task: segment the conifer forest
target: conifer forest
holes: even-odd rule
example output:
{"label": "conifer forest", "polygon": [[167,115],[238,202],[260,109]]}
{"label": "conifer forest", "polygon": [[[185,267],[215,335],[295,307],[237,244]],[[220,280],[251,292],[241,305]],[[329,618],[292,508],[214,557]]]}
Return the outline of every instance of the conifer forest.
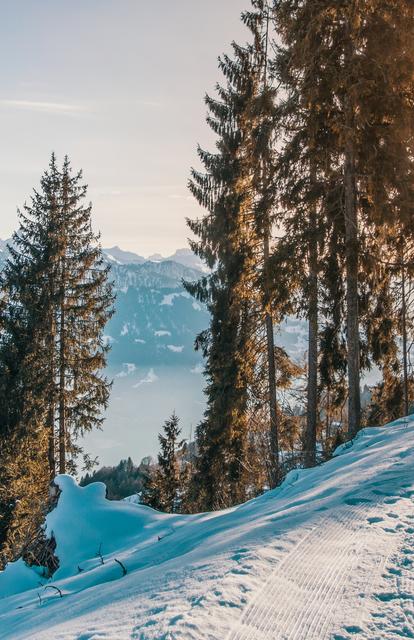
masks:
{"label": "conifer forest", "polygon": [[[88,11],[116,39],[119,35],[105,11],[116,11],[122,30],[135,15],[140,38],[146,29],[167,62],[162,37],[179,29],[174,12],[190,21],[180,27],[195,45],[182,59],[200,66],[206,117],[186,131],[196,155],[188,155],[186,192],[169,200],[181,207],[189,247],[187,263],[157,255],[147,259],[118,249],[104,250],[99,228],[101,199],[117,195],[112,185],[98,193],[95,167],[82,162],[79,145],[62,150],[55,124],[50,124],[49,154],[19,206],[12,236],[0,246],[0,638],[82,640],[114,639],[167,640],[299,640],[392,639],[414,637],[414,360],[414,2],[406,0],[244,0],[244,10],[236,0],[225,9],[217,0],[202,9],[188,0],[158,1],[149,9],[128,0],[121,15],[121,3],[91,1]],[[140,448],[140,431],[147,427],[139,400],[158,379],[156,368],[135,384],[136,420],[128,426],[137,444],[116,467],[100,460],[92,443],[105,438],[107,407],[120,399],[117,384],[137,369],[131,351],[147,348],[150,334],[166,345],[156,347],[157,358],[178,357],[187,350],[172,334],[187,335],[199,360],[204,400],[201,419],[193,425],[179,413],[173,390],[154,402],[164,414],[159,422],[158,452]],[[216,84],[202,74],[202,47],[227,11],[232,29],[215,66]],[[139,123],[162,143],[164,109],[187,110],[188,98],[177,104],[144,103],[154,117]],[[173,223],[164,210],[165,228],[141,208],[136,215],[163,241]],[[129,338],[120,374],[112,375],[111,356]],[[193,330],[177,314],[180,303],[201,319]],[[160,68],[158,84],[176,82],[173,52],[168,73]],[[282,336],[293,333],[302,326],[300,350],[293,351]],[[110,215],[121,237],[128,237],[121,208]],[[145,79],[128,76],[114,79],[114,100],[121,82],[141,87]],[[72,111],[66,119],[72,133],[81,117],[102,118]],[[153,298],[161,293],[154,322],[144,301]],[[38,101],[35,111],[71,109]],[[157,168],[180,162],[159,154]],[[1,117],[13,101],[0,99]],[[186,87],[196,80],[180,69]],[[212,14],[204,29],[197,15]],[[133,118],[136,101],[123,107]],[[172,313],[171,327],[158,319]],[[0,183],[8,176],[0,161]],[[106,449],[117,449],[111,433]]]}

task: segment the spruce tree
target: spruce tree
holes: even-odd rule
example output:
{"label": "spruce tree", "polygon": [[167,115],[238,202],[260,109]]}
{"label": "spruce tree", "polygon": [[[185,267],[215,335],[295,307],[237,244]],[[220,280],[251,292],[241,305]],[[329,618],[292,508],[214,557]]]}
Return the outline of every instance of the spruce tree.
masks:
{"label": "spruce tree", "polygon": [[[276,217],[276,206],[278,195],[278,186],[276,178],[276,147],[280,133],[277,103],[277,94],[274,84],[274,78],[269,62],[269,54],[273,45],[271,13],[267,3],[263,0],[252,0],[252,10],[243,12],[242,20],[251,32],[252,43],[245,46],[242,72],[251,89],[251,94],[247,104],[243,131],[246,149],[246,164],[250,170],[252,179],[254,234],[256,238],[256,262],[255,268],[258,274],[255,286],[258,291],[258,323],[263,322],[265,335],[264,364],[267,380],[267,400],[269,417],[270,465],[271,472],[270,485],[275,487],[280,479],[279,441],[280,437],[280,413],[277,400],[277,379],[275,333],[275,323],[281,321],[283,314],[280,304],[275,304],[276,299],[281,300],[281,291],[280,274],[271,274],[272,233]],[[275,280],[279,295],[275,296],[272,285]]]}
{"label": "spruce tree", "polygon": [[208,210],[203,219],[189,222],[190,228],[200,240],[192,244],[194,250],[212,269],[211,275],[188,287],[191,293],[207,304],[212,316],[211,328],[199,336],[197,344],[204,352],[206,364],[208,410],[196,434],[200,454],[195,478],[200,487],[200,503],[203,508],[222,507],[246,499],[252,486],[248,459],[251,455],[250,423],[262,402],[267,406],[269,447],[268,452],[269,484],[274,487],[281,478],[279,459],[279,432],[282,415],[277,398],[278,378],[282,379],[292,363],[281,357],[282,371],[277,370],[278,349],[275,345],[275,327],[291,309],[287,273],[272,261],[274,227],[277,223],[278,188],[276,170],[277,147],[280,136],[275,79],[268,61],[272,45],[270,9],[263,0],[252,0],[252,10],[242,13],[242,19],[250,31],[252,41],[244,46],[233,43],[233,57],[225,56],[220,60],[220,67],[227,81],[226,88],[218,87],[218,100],[206,98],[211,114],[207,120],[218,138],[216,155],[200,150],[200,157],[206,168],[205,175],[194,171],[190,187],[199,203]]}
{"label": "spruce tree", "polygon": [[[316,448],[319,413],[318,407],[320,390],[318,383],[318,373],[320,358],[320,324],[321,302],[320,295],[325,245],[328,239],[327,211],[329,204],[323,200],[326,158],[326,148],[331,143],[324,125],[326,115],[324,102],[316,88],[311,96],[313,81],[319,88],[323,87],[323,79],[314,73],[312,79],[308,71],[301,74],[294,74],[295,59],[292,55],[294,36],[288,32],[284,48],[279,46],[275,61],[276,73],[284,89],[285,96],[280,105],[280,126],[285,132],[285,141],[278,158],[278,175],[284,232],[274,256],[275,263],[282,263],[289,274],[289,294],[294,300],[294,312],[307,319],[308,329],[306,425],[303,436],[303,460],[305,467],[313,466],[316,461]],[[284,13],[280,12],[275,18],[285,35],[286,26]]]}
{"label": "spruce tree", "polygon": [[[19,213],[20,225],[9,248],[10,255],[1,277],[3,315],[0,354],[0,414],[2,418],[1,451],[5,458],[0,494],[5,493],[8,504],[17,503],[12,513],[20,533],[24,527],[19,490],[24,492],[24,485],[30,486],[38,498],[25,513],[31,523],[39,524],[39,509],[46,507],[48,479],[53,479],[57,469],[62,473],[76,470],[76,459],[83,451],[77,439],[91,428],[101,426],[110,388],[108,380],[100,373],[106,362],[107,347],[103,340],[103,329],[112,312],[113,295],[96,234],[92,232],[90,219],[91,207],[83,204],[87,189],[81,182],[81,173],[73,175],[67,157],[60,171],[53,154],[49,167],[42,177],[39,191],[34,191],[31,201]],[[7,482],[11,468],[16,475],[16,486]],[[15,460],[25,460],[20,468],[16,468]]]}
{"label": "spruce tree", "polygon": [[159,434],[160,452],[158,455],[158,467],[154,473],[147,476],[144,482],[144,486],[141,496],[141,503],[150,506],[155,509],[169,513],[173,513],[178,511],[182,497],[182,474],[178,455],[182,448],[185,441],[178,441],[182,430],[179,426],[179,419],[174,412],[169,419],[165,421],[163,428],[163,434]]}
{"label": "spruce tree", "polygon": [[246,149],[243,129],[246,123],[246,110],[252,91],[250,80],[243,73],[247,51],[233,43],[234,59],[224,56],[220,61],[220,67],[227,81],[226,87],[217,87],[218,98],[205,97],[210,112],[207,121],[218,137],[216,154],[199,149],[199,156],[206,169],[206,174],[193,170],[190,189],[200,204],[208,210],[201,220],[188,221],[190,228],[200,240],[192,242],[192,248],[211,268],[211,274],[192,284],[186,283],[188,291],[207,306],[211,315],[210,327],[198,337],[196,344],[202,351],[206,359],[205,374],[207,378],[207,408],[204,419],[197,429],[197,441],[199,452],[195,481],[199,508],[210,509],[219,508],[243,501],[246,494],[246,461],[248,438],[249,385],[254,377],[255,357],[255,341],[251,308],[255,294],[252,283],[255,260],[255,234],[252,222],[253,197],[251,188],[252,176],[246,161]]}
{"label": "spruce tree", "polygon": [[30,204],[26,204],[20,215],[20,228],[14,235],[3,277],[3,286],[10,307],[21,307],[27,319],[33,322],[39,335],[39,343],[33,356],[31,372],[35,381],[43,380],[43,397],[47,411],[47,425],[49,436],[49,464],[51,476],[55,473],[57,456],[59,472],[73,471],[76,458],[82,451],[77,442],[78,437],[103,423],[102,409],[106,407],[110,386],[109,382],[100,372],[105,365],[108,348],[103,342],[103,329],[112,312],[113,296],[108,278],[108,268],[104,266],[97,236],[91,230],[91,205],[84,205],[87,187],[81,183],[82,173],[72,174],[69,160],[65,158],[62,171],[58,170],[53,154],[49,169],[42,178],[40,192],[35,191]]}

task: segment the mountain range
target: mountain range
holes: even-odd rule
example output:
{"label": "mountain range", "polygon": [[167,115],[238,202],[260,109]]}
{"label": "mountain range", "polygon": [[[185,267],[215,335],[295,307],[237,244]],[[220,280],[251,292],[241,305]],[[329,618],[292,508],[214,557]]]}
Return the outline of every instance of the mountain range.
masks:
{"label": "mountain range", "polygon": [[[103,250],[105,257],[111,268],[110,277],[114,283],[116,295],[115,312],[106,328],[106,339],[111,345],[109,360],[109,366],[117,368],[130,365],[139,366],[174,365],[196,366],[201,360],[201,356],[195,352],[193,347],[196,334],[207,327],[209,318],[205,308],[191,298],[184,288],[183,280],[193,281],[199,278],[203,271],[202,262],[188,249],[178,249],[169,259],[157,254],[147,259],[135,253],[123,250],[116,246]],[[0,270],[5,263],[7,256],[7,245],[10,240],[0,240]]]}
{"label": "mountain range", "polygon": [[[168,258],[156,253],[147,259],[136,253],[124,250],[117,246],[103,249],[106,260],[111,267],[111,277],[114,283],[116,294],[115,312],[106,328],[106,339],[111,345],[109,366],[128,371],[128,365],[150,367],[161,365],[201,366],[201,355],[194,351],[194,340],[197,334],[208,326],[209,316],[205,307],[196,301],[185,291],[183,280],[194,281],[206,272],[206,268],[198,257],[188,248],[179,249]],[[291,317],[281,330],[281,342],[293,357],[300,358],[306,350],[306,331],[304,322]],[[0,240],[0,270],[6,259],[8,240]]]}
{"label": "mountain range", "polygon": [[193,347],[196,334],[208,326],[209,318],[207,310],[193,299],[184,289],[183,280],[192,281],[199,278],[201,272],[174,261],[148,262],[141,263],[124,264],[112,263],[111,276],[115,284],[116,294],[116,311],[106,328],[106,337],[112,348],[110,353],[109,364],[118,366],[127,363],[144,366],[167,365],[188,365],[195,366],[202,358],[195,352]]}
{"label": "mountain range", "polygon": [[205,271],[206,267],[199,257],[194,254],[189,248],[182,248],[175,251],[175,253],[168,257],[164,257],[160,254],[156,253],[146,258],[133,252],[123,250],[118,246],[103,249],[109,262],[113,264],[123,265],[142,264],[149,262],[155,263],[170,262],[174,262],[190,268],[196,269],[200,271]]}

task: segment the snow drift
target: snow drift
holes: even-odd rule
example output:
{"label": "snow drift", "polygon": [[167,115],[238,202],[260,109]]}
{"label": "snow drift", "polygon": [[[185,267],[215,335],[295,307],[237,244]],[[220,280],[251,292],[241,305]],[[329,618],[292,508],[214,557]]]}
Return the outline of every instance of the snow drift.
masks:
{"label": "snow drift", "polygon": [[21,562],[10,564],[0,576],[0,637],[5,639],[66,640],[219,640],[304,639],[387,638],[414,638],[414,420],[403,419],[385,427],[364,430],[352,444],[341,447],[332,460],[318,468],[291,472],[281,487],[243,505],[225,511],[191,516],[164,515],[134,503],[106,501],[104,485],[98,483],[81,489],[69,476],[58,476],[57,481],[62,491],[57,507],[47,518],[47,533],[55,535],[60,566],[50,581],[43,579],[39,570],[29,569]]}

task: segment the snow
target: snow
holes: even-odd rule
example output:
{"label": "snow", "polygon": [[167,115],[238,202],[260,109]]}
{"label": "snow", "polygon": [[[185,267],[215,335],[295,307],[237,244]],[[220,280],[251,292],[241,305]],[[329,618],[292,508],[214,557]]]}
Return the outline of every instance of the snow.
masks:
{"label": "snow", "polygon": [[197,363],[191,370],[190,368],[190,372],[197,375],[202,374],[204,370],[204,366],[203,363]]}
{"label": "snow", "polygon": [[[403,419],[384,427],[363,430],[352,444],[341,447],[331,461],[314,469],[291,471],[281,487],[240,506],[225,511],[186,516],[160,514],[144,506],[126,502],[107,502],[102,483],[81,488],[67,475],[56,479],[62,491],[57,508],[47,516],[47,531],[55,534],[60,566],[52,580],[39,579],[39,574],[17,562],[0,575],[0,634],[2,639],[71,640],[340,640],[351,639],[394,640],[414,637],[414,420]],[[125,577],[117,559],[128,569]]]}
{"label": "snow", "polygon": [[184,346],[182,345],[167,345],[167,347],[171,352],[178,353],[182,353],[184,349]]}
{"label": "snow", "polygon": [[106,253],[107,258],[112,262],[116,264],[123,264],[111,254],[110,253]]}
{"label": "snow", "polygon": [[140,504],[140,500],[141,492],[138,494],[134,494],[130,496],[125,497],[122,501],[138,505]]}
{"label": "snow", "polygon": [[133,385],[133,388],[138,388],[145,384],[150,384],[155,382],[159,379],[155,372],[153,368],[151,368],[148,372],[146,376],[138,381],[137,383]]}
{"label": "snow", "polygon": [[41,573],[39,570],[35,570],[27,567],[23,560],[21,559],[13,563],[10,563],[3,572],[0,572],[0,585],[1,583],[0,597],[2,598],[29,590],[38,587]]}
{"label": "snow", "polygon": [[136,370],[136,365],[132,363],[123,363],[123,369],[114,377],[119,378],[127,377],[133,374]]}
{"label": "snow", "polygon": [[173,306],[173,302],[176,297],[180,297],[180,294],[178,293],[171,293],[173,294],[168,294],[164,295],[162,300],[160,304],[160,306]]}
{"label": "snow", "polygon": [[124,323],[120,333],[121,336],[124,336],[128,334],[129,332],[129,327],[128,323]]}
{"label": "snow", "polygon": [[185,292],[181,292],[179,293],[173,293],[164,295],[162,300],[160,304],[160,306],[173,306],[173,302],[175,298],[183,297],[184,298],[188,299],[191,297],[189,293]]}

